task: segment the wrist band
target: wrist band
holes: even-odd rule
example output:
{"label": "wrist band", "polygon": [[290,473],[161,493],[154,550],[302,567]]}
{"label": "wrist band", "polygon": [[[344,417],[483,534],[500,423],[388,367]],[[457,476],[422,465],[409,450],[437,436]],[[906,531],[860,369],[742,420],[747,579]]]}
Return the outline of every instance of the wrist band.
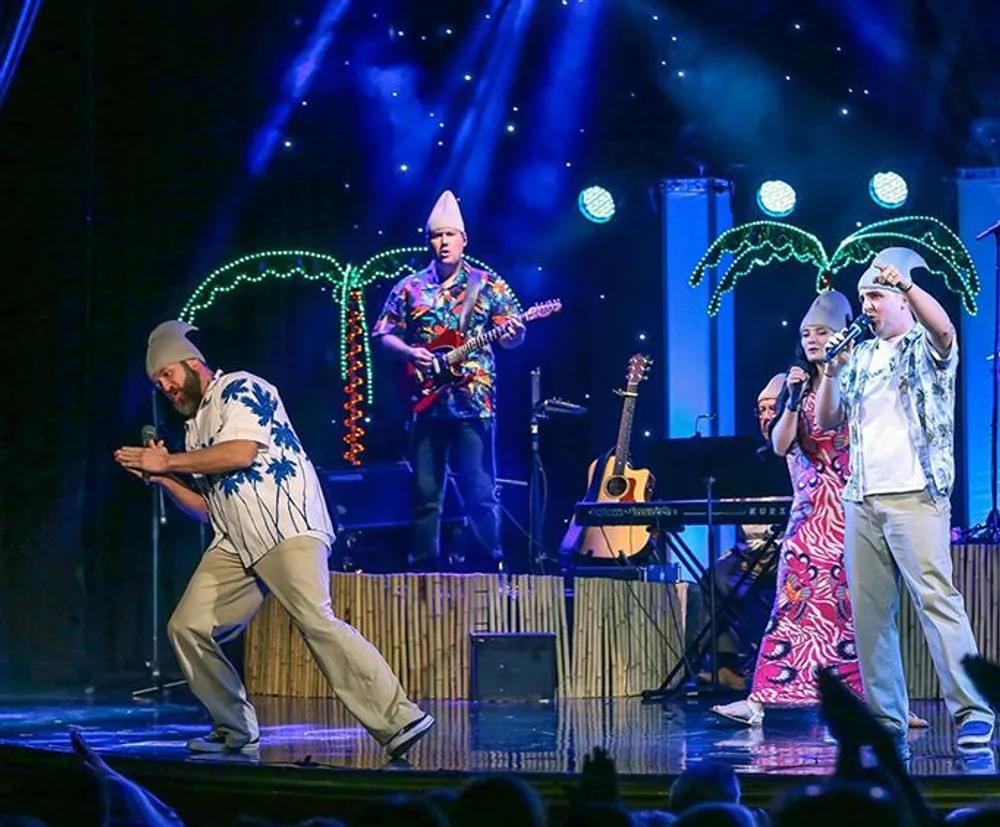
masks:
{"label": "wrist band", "polygon": [[904,293],[904,294],[909,292],[912,288],[913,287],[913,283],[912,281],[905,287],[901,286],[899,287],[900,291]]}

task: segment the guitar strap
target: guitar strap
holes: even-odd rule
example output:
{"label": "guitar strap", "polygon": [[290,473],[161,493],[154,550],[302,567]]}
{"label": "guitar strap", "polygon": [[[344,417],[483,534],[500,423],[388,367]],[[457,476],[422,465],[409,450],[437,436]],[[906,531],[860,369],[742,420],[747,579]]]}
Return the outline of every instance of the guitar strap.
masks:
{"label": "guitar strap", "polygon": [[482,281],[480,271],[476,269],[466,266],[467,284],[466,289],[466,293],[460,317],[459,331],[464,333],[468,326],[477,300],[482,286]]}

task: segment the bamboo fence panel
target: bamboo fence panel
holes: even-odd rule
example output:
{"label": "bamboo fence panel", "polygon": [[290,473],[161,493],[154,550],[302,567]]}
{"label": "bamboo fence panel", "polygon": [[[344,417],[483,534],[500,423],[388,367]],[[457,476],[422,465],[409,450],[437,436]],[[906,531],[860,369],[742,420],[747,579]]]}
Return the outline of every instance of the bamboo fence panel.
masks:
{"label": "bamboo fence panel", "polygon": [[[573,580],[572,629],[562,578],[526,575],[448,574],[410,575],[332,574],[330,581],[334,614],[358,629],[383,655],[412,698],[467,699],[471,666],[471,636],[475,633],[551,633],[555,635],[557,692],[561,699],[630,696],[658,686],[675,665],[683,646],[686,587],[588,577]],[[326,699],[331,693],[295,626],[275,598],[270,595],[251,623],[245,641],[247,687],[253,694]],[[983,656],[1000,662],[1000,547],[985,545],[953,546],[954,584],[963,595],[974,633]],[[915,610],[904,588],[900,614],[900,640],[909,693],[914,698],[940,698],[940,687]]]}
{"label": "bamboo fence panel", "polygon": [[[955,586],[963,597],[974,635],[982,655],[995,662],[1000,661],[1000,548],[996,545],[952,545],[953,576]],[[916,699],[938,699],[942,697],[936,671],[927,646],[925,636],[912,601],[903,584],[899,618],[900,642],[909,696]]]}
{"label": "bamboo fence panel", "polygon": [[616,697],[638,695],[644,690],[658,687],[677,663],[683,649],[686,584],[666,585],[655,583],[621,581],[603,578],[579,578],[575,583],[573,647],[568,697]]}
{"label": "bamboo fence panel", "polygon": [[[336,616],[353,626],[381,652],[412,698],[467,699],[471,664],[471,636],[475,633],[551,633],[555,637],[557,692],[560,698],[626,696],[657,686],[674,665],[682,646],[683,628],[673,621],[684,616],[685,586],[620,581],[601,578],[582,578],[575,581],[574,629],[570,630],[563,578],[546,576],[474,574],[382,575],[331,573],[331,598]],[[332,694],[299,634],[276,599],[270,596],[250,625],[246,640],[246,674],[248,690],[257,695],[324,698]]]}

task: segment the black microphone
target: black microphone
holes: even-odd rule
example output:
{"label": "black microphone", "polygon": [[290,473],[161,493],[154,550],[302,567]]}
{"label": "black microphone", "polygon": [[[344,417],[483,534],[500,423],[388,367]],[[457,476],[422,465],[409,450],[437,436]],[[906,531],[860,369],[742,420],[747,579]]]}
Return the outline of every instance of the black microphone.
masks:
{"label": "black microphone", "polygon": [[[802,394],[803,394],[806,380],[788,384],[789,393],[786,405],[788,409],[795,411],[799,409]],[[808,374],[810,366],[805,360],[799,359],[792,363],[792,367],[797,367]]]}
{"label": "black microphone", "polygon": [[834,359],[850,345],[854,341],[870,331],[872,323],[872,319],[864,313],[857,316],[853,322],[847,329],[842,341],[827,351],[824,355],[823,359],[824,363],[829,363]]}
{"label": "black microphone", "polygon": [[789,397],[787,409],[793,411],[798,411],[804,387],[804,382],[799,381],[789,385]]}
{"label": "black microphone", "polygon": [[[147,447],[150,442],[157,442],[157,431],[155,426],[151,425],[143,425],[141,432],[141,443],[142,447]],[[149,482],[149,474],[145,470],[142,474],[142,478],[144,482]]]}
{"label": "black microphone", "polygon": [[531,371],[531,405],[532,411],[535,411],[538,407],[541,401],[540,374],[540,368],[537,367]]}
{"label": "black microphone", "polygon": [[993,225],[979,233],[975,238],[976,241],[980,241],[991,235],[1000,235],[1000,220],[993,224]]}

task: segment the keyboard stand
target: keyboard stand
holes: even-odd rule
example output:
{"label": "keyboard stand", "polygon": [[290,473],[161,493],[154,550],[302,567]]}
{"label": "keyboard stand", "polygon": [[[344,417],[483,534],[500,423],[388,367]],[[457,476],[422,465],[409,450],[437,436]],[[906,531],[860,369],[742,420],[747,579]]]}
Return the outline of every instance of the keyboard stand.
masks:
{"label": "keyboard stand", "polygon": [[[717,643],[718,635],[717,614],[724,614],[729,618],[727,623],[739,637],[743,622],[734,605],[752,593],[763,602],[764,598],[757,592],[756,585],[777,564],[781,531],[772,528],[761,547],[751,554],[746,567],[728,595],[722,594],[716,582],[714,565],[710,568],[702,565],[689,547],[675,530],[660,533],[673,553],[695,574],[703,594],[710,595],[709,621],[704,624],[679,661],[658,688],[642,691],[642,703],[657,703],[672,699],[682,694],[686,697],[710,697],[724,692],[730,695],[730,690],[722,690],[717,681]],[[701,662],[709,648],[713,649],[711,681],[704,685],[689,686],[689,682],[698,676],[692,664]],[[741,594],[741,588],[753,574],[759,564],[770,552],[772,559],[749,585],[746,595]]]}

